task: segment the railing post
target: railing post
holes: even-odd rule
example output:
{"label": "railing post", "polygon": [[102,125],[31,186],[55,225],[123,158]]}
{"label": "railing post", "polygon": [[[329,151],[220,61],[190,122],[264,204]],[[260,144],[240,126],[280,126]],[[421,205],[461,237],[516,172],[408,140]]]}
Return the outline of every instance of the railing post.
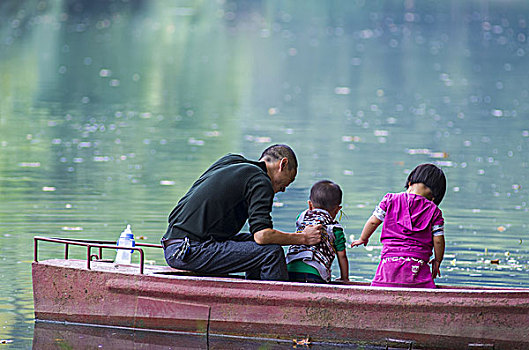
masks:
{"label": "railing post", "polygon": [[87,245],[87,269],[90,270],[91,268],[90,264],[91,262],[90,256],[91,254],[91,245]]}
{"label": "railing post", "polygon": [[143,250],[140,249],[139,251],[140,255],[140,274],[144,274],[144,254]]}
{"label": "railing post", "polygon": [[67,259],[68,259],[69,253],[69,244],[67,243],[66,242],[65,247],[64,258]]}
{"label": "railing post", "polygon": [[34,262],[38,262],[38,258],[37,254],[38,250],[38,239],[36,238],[34,238]]}

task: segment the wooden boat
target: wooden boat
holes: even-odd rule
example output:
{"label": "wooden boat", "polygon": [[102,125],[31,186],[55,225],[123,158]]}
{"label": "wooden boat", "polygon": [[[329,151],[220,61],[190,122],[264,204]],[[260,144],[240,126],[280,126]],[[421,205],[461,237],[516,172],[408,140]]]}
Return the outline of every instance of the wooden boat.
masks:
{"label": "wooden boat", "polygon": [[[441,287],[436,289],[387,288],[373,287],[360,283],[334,284],[329,285],[268,281],[249,281],[236,276],[198,276],[166,266],[145,265],[143,248],[160,249],[159,245],[138,243],[135,249],[140,255],[140,264],[118,265],[102,259],[103,250],[120,248],[109,242],[84,241],[35,237],[35,256],[32,268],[35,320],[110,326],[131,329],[184,333],[207,336],[219,335],[291,340],[309,337],[312,342],[395,344],[417,347],[438,348],[529,349],[529,289],[501,288],[469,288]],[[43,241],[64,244],[64,258],[38,261],[38,243]],[[71,245],[87,247],[87,259],[68,259],[69,249]],[[99,253],[91,254],[96,248]]]}

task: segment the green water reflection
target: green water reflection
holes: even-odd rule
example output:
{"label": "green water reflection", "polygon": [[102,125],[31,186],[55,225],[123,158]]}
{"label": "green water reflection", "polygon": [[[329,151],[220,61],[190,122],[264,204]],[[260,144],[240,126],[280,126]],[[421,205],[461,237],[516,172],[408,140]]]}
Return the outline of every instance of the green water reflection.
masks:
{"label": "green water reflection", "polygon": [[[345,227],[349,235],[357,235],[383,193],[401,190],[407,172],[420,162],[438,162],[447,172],[449,189],[442,206],[446,220],[447,255],[440,284],[529,287],[527,206],[529,154],[529,96],[528,4],[523,1],[385,1],[288,2],[276,1],[153,1],[9,0],[0,2],[0,257],[2,265],[0,288],[0,339],[8,339],[22,349],[32,343],[33,321],[30,267],[33,235],[115,240],[127,223],[147,242],[157,243],[165,229],[167,214],[201,171],[221,155],[234,151],[255,159],[268,144],[278,142],[292,144],[301,162],[298,180],[283,194],[278,194],[273,216],[277,228],[291,232],[297,213],[305,208],[309,188],[316,179],[331,178],[344,188]],[[370,247],[348,250],[352,280],[369,281],[376,268],[380,249],[376,233]],[[45,245],[42,256],[56,256],[62,252]],[[162,254],[149,253],[148,259],[163,264]]]}

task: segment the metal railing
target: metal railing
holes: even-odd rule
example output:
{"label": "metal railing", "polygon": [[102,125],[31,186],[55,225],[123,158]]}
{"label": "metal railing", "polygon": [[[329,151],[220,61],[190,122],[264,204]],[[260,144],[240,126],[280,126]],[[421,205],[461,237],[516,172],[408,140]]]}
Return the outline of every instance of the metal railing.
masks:
{"label": "metal railing", "polygon": [[[51,238],[38,236],[34,236],[34,262],[38,262],[38,242],[43,241],[62,244],[65,246],[64,253],[64,259],[69,259],[69,249],[70,245],[81,246],[85,246],[87,249],[87,254],[86,258],[87,264],[87,269],[91,270],[91,262],[93,259],[102,260],[103,253],[103,249],[125,249],[138,251],[140,256],[140,262],[139,264],[140,274],[144,274],[144,266],[145,258],[143,249],[138,247],[162,248],[162,245],[158,244],[140,243],[136,243],[136,247],[121,247],[117,246],[115,241],[87,240],[81,239],[59,238]],[[98,248],[100,254],[92,254],[92,248]]]}

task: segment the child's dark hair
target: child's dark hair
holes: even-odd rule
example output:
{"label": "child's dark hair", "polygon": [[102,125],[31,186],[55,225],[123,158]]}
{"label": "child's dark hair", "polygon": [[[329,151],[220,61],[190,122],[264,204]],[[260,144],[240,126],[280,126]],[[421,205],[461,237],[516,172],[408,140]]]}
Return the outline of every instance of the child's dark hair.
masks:
{"label": "child's dark hair", "polygon": [[433,164],[427,164],[429,163],[419,165],[410,173],[406,181],[405,188],[408,189],[409,185],[412,185],[416,183],[422,183],[428,187],[431,191],[433,196],[433,201],[436,205],[440,204],[446,192],[446,178],[444,172],[440,168]]}
{"label": "child's dark hair", "polygon": [[320,208],[327,210],[331,210],[342,203],[342,191],[339,185],[331,181],[327,180],[322,180],[315,183],[312,187],[310,193],[310,199],[315,207]]}

